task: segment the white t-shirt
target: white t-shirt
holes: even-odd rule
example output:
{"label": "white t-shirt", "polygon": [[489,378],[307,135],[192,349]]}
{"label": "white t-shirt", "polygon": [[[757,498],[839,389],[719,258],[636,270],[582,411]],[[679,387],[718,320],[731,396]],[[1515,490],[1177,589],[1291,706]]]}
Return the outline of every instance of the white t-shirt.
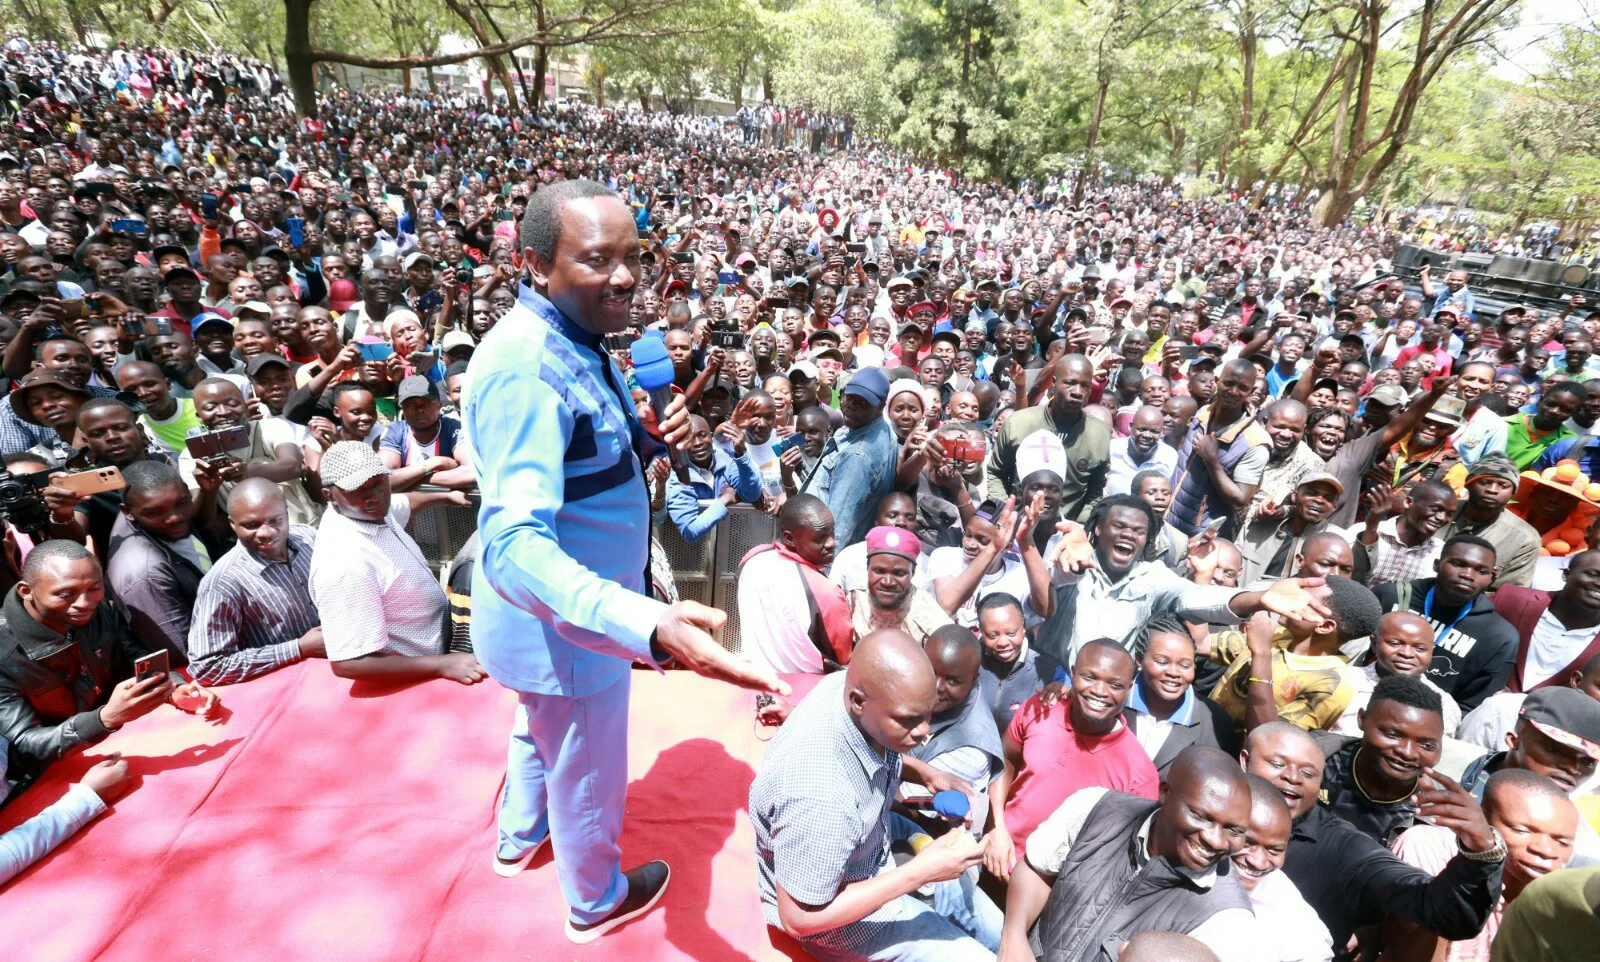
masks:
{"label": "white t-shirt", "polygon": [[802,576],[796,564],[773,551],[764,551],[749,560],[738,572],[737,601],[742,654],[757,665],[764,665],[779,673],[824,673],[823,657],[809,637],[811,613]]}
{"label": "white t-shirt", "polygon": [[[1006,592],[1023,604],[1027,625],[1031,626],[1041,620],[1032,611],[1030,600],[1030,586],[1022,560],[1002,553],[1000,570],[984,573],[977,588],[953,615],[953,620],[964,627],[975,628],[978,622],[977,605],[984,597],[997,592]],[[952,546],[935,549],[928,557],[925,580],[929,591],[933,592],[933,586],[937,579],[958,577],[969,565],[962,548]]]}
{"label": "white t-shirt", "polygon": [[1546,609],[1534,627],[1523,672],[1523,687],[1530,690],[1549,679],[1576,659],[1600,632],[1593,626],[1569,630]]}
{"label": "white t-shirt", "polygon": [[321,614],[328,659],[348,660],[376,653],[411,657],[442,654],[445,648],[443,629],[448,602],[436,576],[419,548],[404,529],[411,516],[409,500],[402,494],[393,496],[384,522],[380,524],[350,520],[331,508],[324,514],[318,532],[308,579],[309,594]]}

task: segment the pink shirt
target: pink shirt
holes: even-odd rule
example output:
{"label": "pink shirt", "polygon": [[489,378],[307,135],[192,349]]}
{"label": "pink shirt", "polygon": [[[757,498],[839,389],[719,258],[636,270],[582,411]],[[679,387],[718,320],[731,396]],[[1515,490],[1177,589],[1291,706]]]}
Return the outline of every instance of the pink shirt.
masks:
{"label": "pink shirt", "polygon": [[1028,699],[1013,717],[1006,735],[1022,748],[1023,764],[1013,782],[1004,811],[1006,826],[1019,852],[1023,851],[1027,836],[1074,793],[1084,788],[1099,787],[1157,799],[1159,780],[1154,764],[1125,723],[1119,720],[1116,729],[1107,736],[1081,736],[1072,729],[1068,707],[1071,690],[1047,711],[1036,694]]}
{"label": "pink shirt", "polygon": [[[1437,876],[1459,849],[1454,834],[1447,829],[1431,825],[1419,824],[1407,830],[1393,841],[1391,848],[1398,857],[1407,863]],[[1491,948],[1505,909],[1505,902],[1503,894],[1492,911],[1481,932],[1471,939],[1449,942],[1444,962],[1490,962]]]}

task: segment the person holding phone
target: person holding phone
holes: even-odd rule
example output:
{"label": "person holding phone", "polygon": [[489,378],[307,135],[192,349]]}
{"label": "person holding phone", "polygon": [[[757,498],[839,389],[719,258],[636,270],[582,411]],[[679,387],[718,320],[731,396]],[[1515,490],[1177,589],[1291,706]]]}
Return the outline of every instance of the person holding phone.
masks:
{"label": "person holding phone", "polygon": [[74,747],[99,742],[110,733],[169,703],[188,713],[210,713],[218,704],[215,694],[170,673],[135,678],[134,663],[152,654],[134,635],[119,606],[107,598],[101,565],[85,546],[66,540],[49,540],[33,548],[24,564],[21,582],[0,602],[0,703],[0,739],[10,745],[10,759],[18,772],[32,776]]}

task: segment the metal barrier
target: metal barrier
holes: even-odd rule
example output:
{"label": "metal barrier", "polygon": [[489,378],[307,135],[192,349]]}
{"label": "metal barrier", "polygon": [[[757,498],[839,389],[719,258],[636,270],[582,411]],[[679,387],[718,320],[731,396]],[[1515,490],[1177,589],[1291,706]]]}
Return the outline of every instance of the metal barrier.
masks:
{"label": "metal barrier", "polygon": [[[685,542],[670,520],[652,526],[655,535],[668,560],[680,598],[723,610],[728,619],[717,640],[727,649],[736,653],[741,649],[737,600],[738,563],[751,548],[776,539],[776,519],[746,504],[730,507],[728,516],[697,542]],[[408,530],[430,564],[442,572],[477,528],[478,493],[472,492],[469,506],[441,505],[412,515]]]}

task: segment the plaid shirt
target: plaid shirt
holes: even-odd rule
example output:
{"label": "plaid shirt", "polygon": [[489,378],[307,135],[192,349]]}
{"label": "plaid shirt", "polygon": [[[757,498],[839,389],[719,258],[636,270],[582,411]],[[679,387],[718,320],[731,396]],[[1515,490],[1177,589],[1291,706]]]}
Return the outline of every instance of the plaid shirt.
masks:
{"label": "plaid shirt", "polygon": [[1392,582],[1408,581],[1431,576],[1435,563],[1442,551],[1443,541],[1436,532],[1414,547],[1400,543],[1397,532],[1397,518],[1391,517],[1383,520],[1378,524],[1376,544],[1364,546],[1370,565],[1370,574],[1366,582],[1369,588]]}

